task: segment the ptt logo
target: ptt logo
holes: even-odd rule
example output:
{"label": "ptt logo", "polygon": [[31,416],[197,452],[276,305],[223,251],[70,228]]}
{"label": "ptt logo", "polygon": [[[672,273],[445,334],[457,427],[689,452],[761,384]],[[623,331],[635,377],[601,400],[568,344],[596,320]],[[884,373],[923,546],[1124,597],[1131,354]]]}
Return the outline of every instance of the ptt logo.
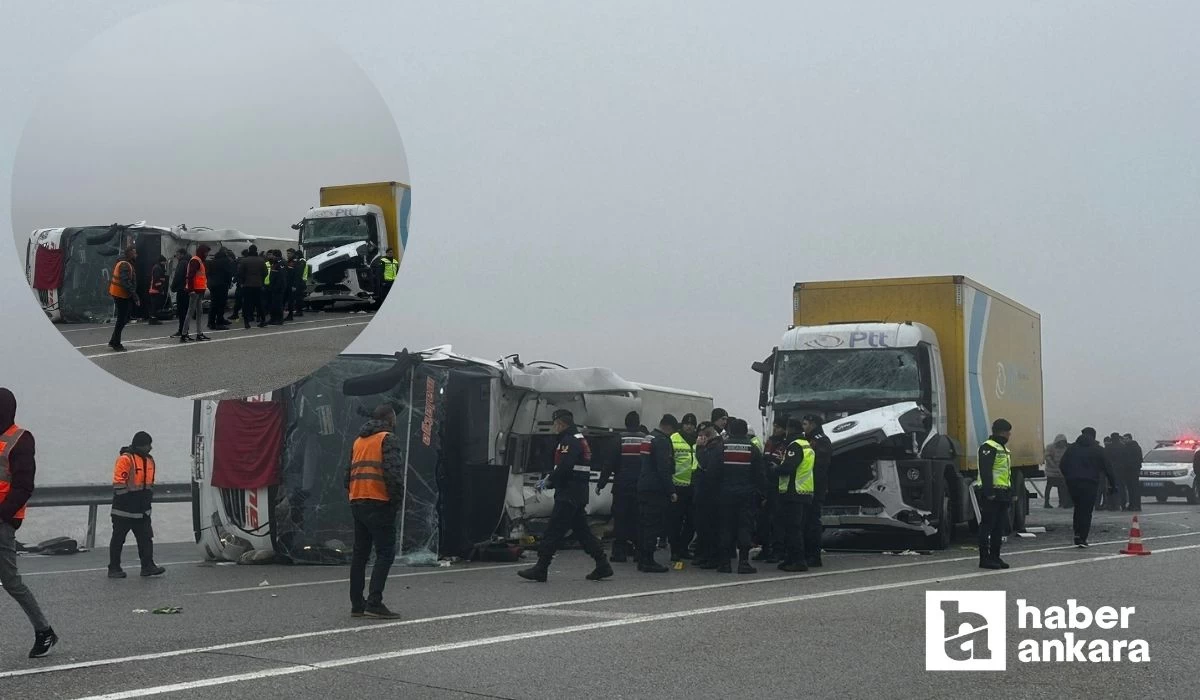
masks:
{"label": "ptt logo", "polygon": [[1006,667],[1006,593],[1002,591],[926,591],[926,671],[1004,671]]}
{"label": "ptt logo", "polygon": [[884,332],[873,331],[871,332],[863,332],[859,331],[850,333],[849,340],[849,347],[853,348],[866,346],[868,347],[883,348],[892,347],[887,344],[888,334]]}

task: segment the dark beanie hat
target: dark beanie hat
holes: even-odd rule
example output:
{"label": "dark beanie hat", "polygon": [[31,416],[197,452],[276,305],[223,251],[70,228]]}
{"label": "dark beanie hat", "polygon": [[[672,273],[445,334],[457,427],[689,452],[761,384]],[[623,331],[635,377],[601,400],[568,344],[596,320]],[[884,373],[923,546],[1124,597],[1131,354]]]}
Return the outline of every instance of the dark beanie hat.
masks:
{"label": "dark beanie hat", "polygon": [[140,431],[135,434],[131,443],[131,446],[152,446],[152,437],[146,432]]}
{"label": "dark beanie hat", "polygon": [[681,420],[681,424],[696,425],[698,421],[696,415],[692,413],[686,413]]}
{"label": "dark beanie hat", "polygon": [[721,408],[714,408],[711,413],[711,421],[715,422],[720,419],[728,417],[728,413],[725,409]]}
{"label": "dark beanie hat", "polygon": [[660,421],[660,426],[668,426],[677,430],[679,426],[679,422],[674,415],[668,413],[664,415]]}
{"label": "dark beanie hat", "polygon": [[567,423],[572,423],[574,419],[571,411],[564,409],[557,409],[552,416],[552,420],[557,421],[561,420]]}

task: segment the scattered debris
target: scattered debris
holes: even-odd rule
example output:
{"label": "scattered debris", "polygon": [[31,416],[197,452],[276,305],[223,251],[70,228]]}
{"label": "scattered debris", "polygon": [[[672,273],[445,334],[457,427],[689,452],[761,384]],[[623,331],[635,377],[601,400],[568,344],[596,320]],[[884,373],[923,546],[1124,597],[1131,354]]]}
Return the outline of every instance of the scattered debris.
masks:
{"label": "scattered debris", "polygon": [[135,609],[131,611],[136,614],[145,614],[150,612],[149,610],[145,609]]}
{"label": "scattered debris", "polygon": [[163,607],[157,608],[152,611],[153,614],[178,614],[182,612],[183,608],[180,606],[167,606]]}
{"label": "scattered debris", "polygon": [[266,587],[270,585],[269,581],[265,580],[264,580],[257,585],[260,587]]}
{"label": "scattered debris", "polygon": [[887,551],[882,553],[886,555],[899,556],[918,556],[922,553],[920,552],[909,549],[901,551]]}
{"label": "scattered debris", "polygon": [[1043,526],[1037,526],[1033,527],[1029,527],[1025,528],[1025,532],[1030,533],[1038,533],[1043,534],[1047,532],[1047,528]]}
{"label": "scattered debris", "polygon": [[1018,538],[1027,539],[1037,538],[1037,535],[1033,533],[1028,531],[1020,532],[1015,533]]}

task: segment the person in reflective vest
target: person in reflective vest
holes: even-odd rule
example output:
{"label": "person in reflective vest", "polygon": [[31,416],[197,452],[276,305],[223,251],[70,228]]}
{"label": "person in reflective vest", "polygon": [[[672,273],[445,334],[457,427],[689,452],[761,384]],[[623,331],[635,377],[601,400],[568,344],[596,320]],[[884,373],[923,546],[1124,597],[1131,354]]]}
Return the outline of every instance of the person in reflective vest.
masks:
{"label": "person in reflective vest", "polygon": [[380,297],[377,304],[382,305],[388,296],[398,274],[399,262],[394,255],[394,249],[388,248],[379,260]]}
{"label": "person in reflective vest", "polygon": [[613,483],[612,495],[613,543],[610,562],[626,563],[630,553],[635,549],[638,536],[637,483],[641,469],[643,447],[648,442],[647,434],[639,429],[640,419],[638,412],[629,412],[625,418],[625,430],[620,437],[621,441],[616,465],[602,469],[596,491],[598,496],[611,479]]}
{"label": "person in reflective vest", "polygon": [[122,551],[130,531],[135,535],[141,566],[141,577],[159,576],[165,573],[165,569],[155,564],[153,553],[153,535],[151,521],[151,507],[156,470],[155,459],[151,456],[152,438],[147,432],[138,431],[128,447],[122,447],[113,467],[113,496],[111,515],[113,529],[109,552],[108,578],[123,579],[127,577],[121,566]]}
{"label": "person in reflective vest", "polygon": [[[345,480],[354,522],[354,541],[350,575],[351,616],[395,619],[400,617],[383,603],[383,591],[396,554],[397,540],[397,517],[404,498],[404,466],[401,443],[394,432],[397,418],[394,408],[387,404],[381,404],[373,411],[371,420],[362,427],[353,445]],[[368,592],[365,598],[366,566],[373,549],[375,556]]]}
{"label": "person in reflective vest", "polygon": [[287,315],[284,321],[293,321],[295,316],[303,316],[303,301],[306,294],[309,274],[309,267],[301,251],[293,249],[288,249],[287,254],[289,262],[289,278],[291,285],[288,301]]}
{"label": "person in reflective vest", "polygon": [[671,512],[668,536],[671,548],[671,562],[680,562],[685,559],[691,559],[694,555],[689,551],[695,531],[693,518],[693,494],[692,479],[697,467],[696,449],[697,429],[697,417],[689,412],[682,417],[679,431],[671,435],[674,467],[673,482],[677,498],[671,505]]}
{"label": "person in reflective vest", "polygon": [[191,326],[194,320],[196,329],[195,341],[206,341],[211,339],[203,333],[203,329],[201,324],[203,300],[208,287],[206,261],[210,248],[206,245],[202,244],[196,248],[196,254],[190,258],[186,268],[184,288],[188,296],[188,309],[180,340],[182,344],[193,340],[190,334]]}
{"label": "person in reflective vest", "polygon": [[823,417],[816,414],[810,414],[802,417],[803,436],[810,444],[814,453],[813,484],[813,502],[805,511],[804,538],[806,565],[811,568],[822,567],[821,545],[823,532],[822,515],[822,507],[828,487],[829,464],[832,458],[832,443],[823,431]]}
{"label": "person in reflective vest", "polygon": [[979,447],[979,480],[974,484],[980,513],[979,540],[979,567],[986,569],[1006,569],[1010,566],[1000,558],[1001,548],[1012,497],[1011,476],[1011,457],[1007,445],[1011,436],[1012,424],[1002,418],[993,422],[991,437]]}
{"label": "person in reflective vest", "polygon": [[803,437],[803,421],[798,417],[788,418],[787,431],[787,444],[782,462],[775,470],[780,512],[780,522],[784,531],[784,558],[778,569],[789,572],[807,571],[803,533],[806,510],[812,505],[814,486],[815,453],[810,442]]}
{"label": "person in reflective vest", "polygon": [[115,313],[114,328],[108,344],[114,351],[121,352],[125,351],[122,341],[122,334],[132,315],[134,306],[140,305],[140,299],[137,292],[136,271],[134,266],[137,256],[136,248],[129,246],[123,256],[114,265],[109,283],[108,292],[114,301]]}
{"label": "person in reflective vest", "polygon": [[588,523],[586,509],[588,501],[592,454],[586,438],[577,427],[572,412],[561,408],[552,415],[554,430],[559,434],[554,454],[554,469],[546,478],[538,482],[538,490],[549,488],[554,490],[554,507],[540,545],[536,564],[532,567],[518,571],[520,578],[544,583],[548,577],[548,568],[555,554],[570,533],[578,540],[584,551],[594,559],[595,567],[585,578],[596,581],[610,577],[614,573],[601,544],[592,532]]}
{"label": "person in reflective vest", "polygon": [[721,516],[718,573],[732,573],[730,560],[736,550],[739,574],[753,574],[757,571],[749,562],[756,511],[764,486],[764,465],[762,452],[750,442],[746,420],[732,418],[728,424],[729,438],[724,441],[722,459],[711,480],[718,487],[718,497]]}
{"label": "person in reflective vest", "polygon": [[17,403],[14,395],[8,388],[0,388],[0,586],[22,608],[35,630],[35,643],[28,657],[39,658],[47,655],[58,639],[33,594],[23,581],[18,569],[16,532],[22,525],[26,510],[26,504],[33,493],[36,468],[34,435],[15,423]]}

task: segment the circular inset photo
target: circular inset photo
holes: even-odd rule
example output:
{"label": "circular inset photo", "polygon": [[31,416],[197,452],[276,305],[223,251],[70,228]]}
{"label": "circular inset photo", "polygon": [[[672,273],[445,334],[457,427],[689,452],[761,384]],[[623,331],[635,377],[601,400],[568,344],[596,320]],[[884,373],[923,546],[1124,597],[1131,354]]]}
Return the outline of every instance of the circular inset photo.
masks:
{"label": "circular inset photo", "polygon": [[407,247],[411,193],[404,147],[392,114],[372,82],[345,53],[311,29],[262,9],[224,3],[194,2],[173,5],[129,18],[81,48],[47,86],[20,140],[13,175],[13,230],[23,270],[3,270],[3,274],[23,274],[48,323],[95,365],[132,384],[170,397],[233,398],[269,391],[305,377],[335,357],[367,326],[387,299]]}

